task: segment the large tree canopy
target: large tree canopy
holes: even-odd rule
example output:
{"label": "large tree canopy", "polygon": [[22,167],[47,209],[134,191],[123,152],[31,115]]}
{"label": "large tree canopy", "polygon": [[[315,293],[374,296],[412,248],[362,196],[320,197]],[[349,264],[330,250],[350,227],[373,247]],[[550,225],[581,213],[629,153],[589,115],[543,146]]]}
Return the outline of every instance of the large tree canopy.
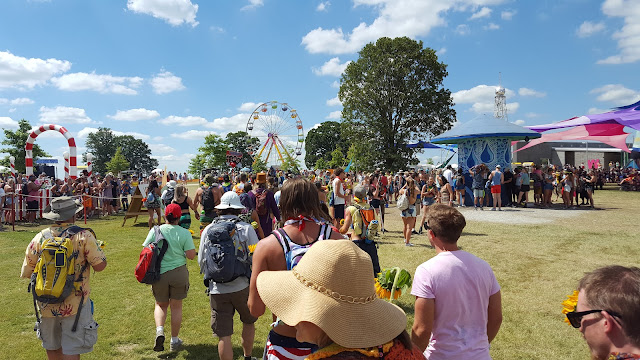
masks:
{"label": "large tree canopy", "polygon": [[367,153],[376,155],[365,159],[355,159],[365,168],[383,167],[390,170],[405,168],[408,164],[417,163],[416,149],[409,149],[405,145],[412,141],[428,139],[450,129],[456,118],[450,91],[442,86],[443,79],[448,75],[445,64],[439,62],[434,50],[429,48],[423,48],[423,43],[404,37],[391,39],[383,36],[374,43],[367,44],[360,52],[358,60],[350,63],[341,77],[339,94],[339,98],[343,105],[342,117],[345,130],[351,142],[360,142],[367,145]]}
{"label": "large tree canopy", "polygon": [[[20,120],[18,129],[14,131],[4,129],[4,138],[2,141],[2,145],[6,145],[0,151],[9,154],[2,159],[1,164],[8,167],[10,164],[9,156],[15,156],[15,167],[17,172],[21,173],[25,173],[25,159],[26,155],[25,146],[32,128],[28,121],[24,119]],[[34,164],[37,158],[51,156],[45,152],[35,143],[32,150],[32,156],[34,160]]]}
{"label": "large tree canopy", "polygon": [[[87,153],[91,153],[94,157],[92,165],[93,171],[103,174],[107,172],[107,165],[115,155],[118,148],[121,148],[121,152],[124,157],[129,163],[131,169],[139,172],[146,173],[150,172],[154,168],[158,166],[158,160],[151,157],[151,151],[148,146],[143,140],[137,139],[129,135],[115,136],[110,128],[101,128],[96,132],[88,134],[86,142]],[[86,162],[86,152],[83,158]]]}
{"label": "large tree canopy", "polygon": [[226,166],[226,158],[227,144],[224,139],[218,135],[213,133],[206,136],[203,146],[198,148],[198,154],[189,162],[188,171],[193,177],[199,177],[201,169],[214,168],[222,168]]}
{"label": "large tree canopy", "polygon": [[331,154],[332,151],[339,147],[342,149],[348,149],[349,145],[347,140],[342,135],[342,128],[340,123],[333,121],[325,121],[316,128],[311,129],[308,133],[305,139],[305,151],[306,153],[304,161],[307,168],[312,169],[318,164],[318,160],[322,159],[327,162],[332,159]]}
{"label": "large tree canopy", "polygon": [[249,148],[251,145],[258,146],[260,142],[257,137],[249,137],[246,131],[239,131],[237,132],[232,132],[227,134],[225,140],[228,150],[240,152],[243,154],[242,160],[241,162],[242,166],[251,166],[252,161],[251,157],[249,153]]}

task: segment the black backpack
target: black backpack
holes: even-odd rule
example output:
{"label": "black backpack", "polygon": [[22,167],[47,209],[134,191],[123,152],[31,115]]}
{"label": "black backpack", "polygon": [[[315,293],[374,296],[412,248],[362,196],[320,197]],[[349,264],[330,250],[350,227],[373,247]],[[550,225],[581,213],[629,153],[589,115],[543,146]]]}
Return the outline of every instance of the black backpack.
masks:
{"label": "black backpack", "polygon": [[210,212],[214,210],[216,205],[215,202],[214,195],[212,189],[217,188],[217,185],[214,184],[209,187],[203,187],[202,199],[202,203],[205,213],[206,213]]}
{"label": "black backpack", "polygon": [[239,247],[237,247],[234,238],[236,236],[236,223],[240,221],[238,218],[219,218],[214,219],[208,228],[204,239],[205,243],[203,249],[203,260],[201,264],[201,273],[204,274],[204,285],[209,287],[211,281],[218,283],[226,283],[234,280],[240,276],[251,277],[251,259],[248,247],[245,241],[239,241]]}
{"label": "black backpack", "polygon": [[24,183],[22,184],[21,193],[24,195],[29,195],[28,187],[28,183]]}

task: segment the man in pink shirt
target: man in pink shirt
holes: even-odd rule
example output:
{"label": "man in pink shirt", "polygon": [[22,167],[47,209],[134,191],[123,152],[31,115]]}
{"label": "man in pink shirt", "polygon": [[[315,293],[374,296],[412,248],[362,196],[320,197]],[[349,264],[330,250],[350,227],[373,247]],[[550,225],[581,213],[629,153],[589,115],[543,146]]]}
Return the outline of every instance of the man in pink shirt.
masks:
{"label": "man in pink shirt", "polygon": [[489,352],[489,344],[498,333],[502,320],[502,312],[500,287],[489,264],[483,260],[458,248],[457,242],[466,224],[464,216],[456,209],[443,204],[434,204],[430,208],[426,225],[430,242],[435,248],[437,255],[418,267],[414,276],[412,295],[416,296],[415,307],[415,317],[411,337],[413,342],[423,351],[426,358],[431,360],[448,359],[473,359],[480,360],[491,359]]}

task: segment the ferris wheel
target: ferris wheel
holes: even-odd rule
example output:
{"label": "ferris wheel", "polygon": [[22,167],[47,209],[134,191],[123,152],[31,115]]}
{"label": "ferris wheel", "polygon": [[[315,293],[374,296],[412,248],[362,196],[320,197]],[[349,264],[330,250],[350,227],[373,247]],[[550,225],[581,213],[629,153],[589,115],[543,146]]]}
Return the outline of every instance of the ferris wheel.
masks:
{"label": "ferris wheel", "polygon": [[249,138],[255,137],[259,139],[259,144],[249,146],[249,153],[253,158],[255,163],[257,159],[261,159],[268,165],[281,165],[285,159],[289,157],[294,159],[301,155],[304,142],[304,135],[302,123],[296,110],[291,108],[287,103],[280,103],[276,101],[272,101],[261,104],[254,110],[250,116],[246,126],[246,132]]}

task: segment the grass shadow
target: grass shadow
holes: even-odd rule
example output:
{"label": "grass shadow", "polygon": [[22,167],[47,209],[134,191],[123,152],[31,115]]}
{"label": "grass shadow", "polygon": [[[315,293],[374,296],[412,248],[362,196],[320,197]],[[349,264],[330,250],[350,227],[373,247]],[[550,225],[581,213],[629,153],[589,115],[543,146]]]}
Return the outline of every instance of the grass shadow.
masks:
{"label": "grass shadow", "polygon": [[[186,354],[183,354],[184,359],[192,360],[201,359],[211,359],[218,358],[217,344],[212,343],[210,344],[195,344],[185,345],[181,351],[186,351]],[[252,349],[252,356],[259,358],[261,358],[265,347],[254,345]],[[233,346],[234,359],[241,358],[244,356],[242,346]],[[174,353],[163,354],[157,357],[164,359],[172,359],[177,356],[178,352],[172,352]],[[240,334],[234,334],[238,336]]]}
{"label": "grass shadow", "polygon": [[488,236],[488,234],[480,233],[463,232],[461,235],[462,236]]}

